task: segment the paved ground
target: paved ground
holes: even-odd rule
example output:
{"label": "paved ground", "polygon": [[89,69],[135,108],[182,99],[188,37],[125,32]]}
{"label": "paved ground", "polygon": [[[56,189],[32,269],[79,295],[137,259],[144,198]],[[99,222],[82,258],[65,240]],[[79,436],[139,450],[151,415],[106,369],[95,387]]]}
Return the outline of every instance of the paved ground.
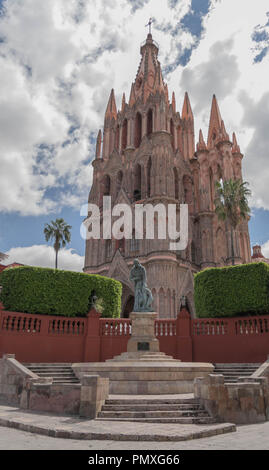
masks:
{"label": "paved ground", "polygon": [[265,423],[245,426],[237,426],[237,433],[224,434],[208,438],[197,439],[184,442],[130,442],[98,441],[92,440],[88,441],[74,440],[48,437],[8,428],[0,427],[0,450],[269,450],[269,422]]}
{"label": "paved ground", "polygon": [[51,437],[87,440],[139,441],[182,441],[195,438],[208,437],[213,435],[236,431],[236,425],[227,423],[217,424],[167,424],[153,423],[127,422],[97,421],[73,417],[49,415],[45,413],[25,411],[12,407],[4,406],[0,406],[0,425],[38,434],[46,435]]}

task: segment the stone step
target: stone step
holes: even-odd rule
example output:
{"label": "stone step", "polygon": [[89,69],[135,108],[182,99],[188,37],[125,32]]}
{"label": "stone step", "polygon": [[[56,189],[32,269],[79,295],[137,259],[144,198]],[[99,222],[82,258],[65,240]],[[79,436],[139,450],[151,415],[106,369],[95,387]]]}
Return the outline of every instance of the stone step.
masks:
{"label": "stone step", "polygon": [[52,377],[53,381],[54,382],[58,381],[62,381],[66,382],[73,381],[79,383],[79,381],[76,377],[70,376],[71,377],[67,377],[57,376],[59,377],[51,376],[38,376],[41,378],[47,378]]}
{"label": "stone step", "polygon": [[129,353],[123,353],[120,355],[116,356],[112,359],[107,360],[106,362],[118,362],[122,361],[135,362],[175,362],[176,360],[171,356],[167,356],[164,354],[160,355],[159,353],[154,354],[140,355],[139,357],[135,357],[135,356]]}
{"label": "stone step", "polygon": [[[75,378],[56,378],[52,377],[53,383],[56,384],[62,383],[66,383],[71,384],[69,383],[76,384],[80,384],[79,380]],[[41,376],[40,378],[42,378]]]}
{"label": "stone step", "polygon": [[61,370],[63,371],[74,370],[70,367],[28,367],[29,370],[47,371],[51,371],[50,370],[54,372],[61,371]]}
{"label": "stone step", "polygon": [[208,417],[195,417],[167,418],[120,418],[122,419],[114,418],[101,418],[97,417],[96,421],[102,421],[125,422],[130,422],[153,423],[164,423],[168,424],[172,423],[183,424],[211,424],[215,423],[215,422],[214,418]]}
{"label": "stone step", "polygon": [[[57,377],[58,376],[74,376],[74,373],[73,373],[69,371],[51,371],[52,375]],[[42,372],[44,371],[38,371],[38,375],[46,376],[50,376],[50,371]]]}
{"label": "stone step", "polygon": [[197,411],[198,410],[172,411],[165,410],[159,411],[145,411],[141,412],[137,411],[131,411],[101,411],[98,415],[98,417],[103,418],[115,418],[119,419],[124,418],[167,418],[190,417],[201,417],[201,418],[210,416],[205,410],[201,410]]}
{"label": "stone step", "polygon": [[123,397],[117,396],[114,398],[110,396],[106,401],[96,419],[101,421],[128,422],[163,423],[194,424],[210,424],[215,422],[198,400],[194,398],[192,394],[189,396],[184,396],[180,397],[180,395],[160,397],[155,395],[150,397],[137,396],[133,398]]}
{"label": "stone step", "polygon": [[60,363],[54,364],[48,364],[50,363],[42,364],[36,364],[25,364],[23,365],[40,377],[45,378],[52,377],[53,383],[58,384],[78,384],[80,383],[75,374],[70,364],[65,363],[59,364]]}
{"label": "stone step", "polygon": [[255,368],[216,368],[213,370],[217,371],[221,371],[226,372],[232,371],[236,372],[237,371],[242,371],[247,373],[258,370]]}
{"label": "stone step", "polygon": [[224,383],[237,383],[240,381],[240,377],[250,377],[260,366],[260,364],[252,363],[226,363],[228,364],[217,363],[215,365],[214,374],[220,374],[224,376]]}
{"label": "stone step", "polygon": [[57,367],[61,366],[68,367],[72,367],[72,363],[24,363],[23,365],[26,367]]}
{"label": "stone step", "polygon": [[203,407],[199,404],[135,404],[131,405],[131,410],[130,409],[130,405],[114,405],[116,404],[111,405],[105,404],[102,409],[102,411],[156,411],[163,411],[161,410],[170,411],[186,411],[184,410],[196,411],[203,410]]}
{"label": "stone step", "polygon": [[127,406],[139,404],[144,405],[150,405],[155,404],[153,405],[165,404],[163,405],[172,404],[185,404],[200,405],[199,401],[197,399],[193,398],[181,398],[183,399],[165,398],[161,399],[161,398],[154,399],[146,398],[139,398],[137,399],[107,399],[105,403],[107,405],[123,405],[123,404]]}
{"label": "stone step", "polygon": [[234,376],[233,375],[237,376],[240,375],[248,376],[255,372],[255,370],[251,371],[239,370],[238,371],[230,370],[223,371],[217,370],[215,368],[214,373],[217,374]]}
{"label": "stone step", "polygon": [[261,364],[259,363],[216,363],[214,364],[216,368],[231,368],[238,367],[240,368],[245,367],[256,368],[260,367]]}

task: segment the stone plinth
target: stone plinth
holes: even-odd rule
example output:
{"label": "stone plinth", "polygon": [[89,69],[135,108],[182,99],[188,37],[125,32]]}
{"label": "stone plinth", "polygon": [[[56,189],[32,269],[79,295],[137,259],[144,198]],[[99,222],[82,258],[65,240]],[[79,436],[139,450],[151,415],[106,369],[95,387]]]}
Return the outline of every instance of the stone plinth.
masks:
{"label": "stone plinth", "polygon": [[73,364],[73,369],[77,377],[81,379],[84,374],[97,375],[109,378],[109,394],[138,395],[142,394],[149,395],[174,394],[185,393],[193,393],[194,389],[194,379],[200,377],[206,377],[214,372],[214,365],[207,363],[185,363],[175,360],[166,361],[164,358],[161,360],[147,360],[142,357],[135,360],[130,359],[114,361],[108,361],[104,363],[89,363]]}
{"label": "stone plinth", "polygon": [[155,335],[155,321],[158,317],[158,313],[148,312],[142,313],[134,312],[129,316],[132,321],[132,335],[127,345],[127,353],[142,352],[159,352],[159,342]]}
{"label": "stone plinth", "polygon": [[212,364],[202,363],[184,363],[171,357],[160,351],[159,346],[159,342],[155,335],[155,321],[158,317],[158,314],[154,312],[133,312],[130,316],[132,323],[132,335],[128,343],[126,352],[103,363],[93,363],[73,364],[73,369],[76,375],[80,379],[85,374],[98,375],[101,377],[109,378],[109,394],[138,395],[142,394],[149,395],[154,395],[188,393],[193,393],[194,379],[200,377],[204,377],[213,372],[214,368]]}

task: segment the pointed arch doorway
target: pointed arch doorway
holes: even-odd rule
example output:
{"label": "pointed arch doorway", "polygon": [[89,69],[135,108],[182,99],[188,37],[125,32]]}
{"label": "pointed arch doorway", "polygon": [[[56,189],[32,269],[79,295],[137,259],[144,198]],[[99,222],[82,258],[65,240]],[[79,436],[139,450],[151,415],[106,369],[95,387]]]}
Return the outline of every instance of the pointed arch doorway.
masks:
{"label": "pointed arch doorway", "polygon": [[126,301],[123,307],[122,314],[122,318],[129,318],[130,313],[133,312],[134,304],[134,296],[130,294]]}

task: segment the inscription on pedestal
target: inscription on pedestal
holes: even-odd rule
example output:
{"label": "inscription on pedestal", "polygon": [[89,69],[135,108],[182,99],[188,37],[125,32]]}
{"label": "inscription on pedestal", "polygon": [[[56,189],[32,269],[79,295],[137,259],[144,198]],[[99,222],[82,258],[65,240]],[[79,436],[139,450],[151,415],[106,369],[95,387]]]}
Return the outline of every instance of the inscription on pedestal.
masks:
{"label": "inscription on pedestal", "polygon": [[137,350],[140,351],[149,351],[150,349],[150,344],[147,342],[138,342],[137,345]]}

